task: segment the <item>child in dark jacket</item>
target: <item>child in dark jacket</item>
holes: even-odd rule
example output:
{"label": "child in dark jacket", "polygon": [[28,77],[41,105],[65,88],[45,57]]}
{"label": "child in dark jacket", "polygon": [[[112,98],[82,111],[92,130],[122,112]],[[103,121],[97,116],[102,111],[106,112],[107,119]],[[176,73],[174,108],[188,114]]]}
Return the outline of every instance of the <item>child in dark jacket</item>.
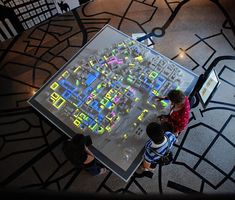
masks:
{"label": "child in dark jacket", "polygon": [[104,174],[106,172],[106,168],[101,167],[98,165],[96,160],[92,152],[88,148],[92,143],[90,136],[85,136],[81,134],[76,134],[71,140],[67,140],[64,144],[63,149],[64,153],[67,158],[74,166],[83,168],[93,176]]}

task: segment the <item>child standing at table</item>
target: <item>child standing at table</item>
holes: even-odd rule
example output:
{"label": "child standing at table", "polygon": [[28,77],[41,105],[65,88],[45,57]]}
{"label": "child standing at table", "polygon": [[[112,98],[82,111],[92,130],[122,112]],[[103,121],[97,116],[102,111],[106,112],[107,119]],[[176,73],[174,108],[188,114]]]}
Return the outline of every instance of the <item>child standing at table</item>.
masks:
{"label": "child standing at table", "polygon": [[106,168],[101,167],[98,165],[96,160],[92,152],[88,148],[92,143],[90,136],[85,136],[81,134],[77,134],[70,140],[65,141],[63,148],[64,153],[68,160],[76,167],[80,167],[82,168],[93,176],[104,174],[107,171]]}
{"label": "child standing at table", "polygon": [[190,115],[190,104],[187,96],[183,95],[185,94],[180,90],[171,90],[166,97],[157,97],[158,100],[170,100],[171,104],[171,110],[169,115],[164,115],[159,117],[159,119],[163,122],[167,122],[171,124],[173,128],[173,132],[177,137],[179,133],[185,129],[188,124]]}
{"label": "child standing at table", "polygon": [[163,128],[160,124],[156,122],[153,122],[147,125],[146,132],[147,134],[150,139],[147,142],[145,146],[144,160],[143,165],[145,171],[152,170],[154,170],[156,167],[160,158],[161,157],[154,152],[157,152],[158,154],[165,155],[171,148],[172,150],[173,145],[176,141],[176,138],[174,134],[168,131],[165,132]]}

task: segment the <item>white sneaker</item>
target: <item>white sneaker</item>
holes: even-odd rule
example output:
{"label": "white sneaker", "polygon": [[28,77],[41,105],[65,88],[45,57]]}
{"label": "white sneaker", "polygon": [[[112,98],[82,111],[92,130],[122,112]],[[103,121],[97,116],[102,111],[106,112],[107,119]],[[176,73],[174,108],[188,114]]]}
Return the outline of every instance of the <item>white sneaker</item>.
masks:
{"label": "white sneaker", "polygon": [[107,169],[105,168],[101,168],[100,171],[101,172],[97,175],[101,175],[107,172]]}

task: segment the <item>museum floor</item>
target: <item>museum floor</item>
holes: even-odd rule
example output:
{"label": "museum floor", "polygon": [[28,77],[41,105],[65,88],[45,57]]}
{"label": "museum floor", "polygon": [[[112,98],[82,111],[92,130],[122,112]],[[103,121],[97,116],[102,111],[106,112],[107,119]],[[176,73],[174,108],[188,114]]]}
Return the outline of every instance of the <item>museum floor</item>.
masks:
{"label": "museum floor", "polygon": [[[113,173],[105,183],[111,190],[107,190],[103,183],[108,173],[97,177],[92,177],[84,171],[78,171],[66,160],[60,147],[66,137],[28,104],[27,100],[97,32],[107,23],[115,27],[130,36],[134,33],[149,33],[154,29],[158,37],[152,37],[152,47],[159,52],[199,75],[206,72],[209,67],[213,67],[218,74],[221,84],[205,110],[197,99],[191,111],[191,117],[187,130],[179,136],[179,141],[174,148],[174,160],[173,164],[156,169],[152,180],[146,177],[137,180],[146,192],[152,194],[181,194],[190,193],[221,194],[235,193],[235,82],[235,3],[231,0],[182,0],[178,1],[162,0],[111,0],[94,0],[88,4],[66,14],[55,17],[38,26],[28,30],[13,39],[0,43],[0,156],[0,180],[2,188],[18,188],[26,190],[35,190],[68,191],[86,193],[94,193],[99,188],[99,193],[106,194],[110,192],[125,187],[126,183]],[[134,182],[129,189],[133,193],[142,194],[142,192]]]}

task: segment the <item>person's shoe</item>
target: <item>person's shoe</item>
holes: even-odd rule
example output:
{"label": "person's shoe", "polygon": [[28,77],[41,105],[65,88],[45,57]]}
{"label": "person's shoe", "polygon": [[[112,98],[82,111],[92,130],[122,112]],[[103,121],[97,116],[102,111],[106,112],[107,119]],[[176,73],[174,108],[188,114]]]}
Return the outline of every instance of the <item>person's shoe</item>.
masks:
{"label": "person's shoe", "polygon": [[149,171],[154,172],[156,168],[149,168]]}
{"label": "person's shoe", "polygon": [[101,172],[97,175],[101,175],[107,172],[107,169],[105,168],[101,168],[100,171]]}
{"label": "person's shoe", "polygon": [[178,133],[175,134],[176,138],[176,142],[175,143],[177,144],[179,142],[178,137],[179,136]]}

